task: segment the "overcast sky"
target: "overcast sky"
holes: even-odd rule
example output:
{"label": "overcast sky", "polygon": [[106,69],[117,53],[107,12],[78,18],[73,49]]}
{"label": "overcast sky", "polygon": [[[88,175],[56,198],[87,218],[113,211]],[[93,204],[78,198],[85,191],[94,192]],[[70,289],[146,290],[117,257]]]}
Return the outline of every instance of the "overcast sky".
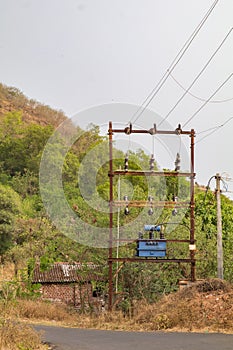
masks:
{"label": "overcast sky", "polygon": [[[17,87],[27,96],[49,105],[54,108],[63,110],[70,117],[93,106],[118,103],[122,105],[140,106],[144,100],[162,77],[181,48],[215,1],[212,0],[70,0],[0,0],[0,81],[7,85]],[[232,159],[233,143],[233,119],[215,133],[201,140],[207,133],[200,132],[221,125],[233,116],[233,77],[222,88],[204,108],[184,128],[189,130],[193,128],[197,131],[195,163],[196,179],[198,183],[206,185],[209,178],[217,172],[226,173],[233,178],[233,163]],[[173,76],[184,88],[188,88],[210,58],[232,27],[233,0],[219,0],[217,5],[181,60],[172,72]],[[188,94],[166,120],[173,129],[179,124],[183,125],[205,103],[199,99],[207,100],[233,71],[233,31],[190,91],[195,97]],[[163,119],[185,91],[170,76],[148,107]],[[137,125],[144,128],[151,128],[151,119],[145,113],[138,118]],[[106,117],[114,122],[122,121],[126,124],[132,118],[124,113],[117,118],[114,114]],[[92,110],[90,121],[97,124],[108,122]],[[233,191],[233,182],[228,182],[229,190]],[[164,158],[162,166],[166,163]]]}

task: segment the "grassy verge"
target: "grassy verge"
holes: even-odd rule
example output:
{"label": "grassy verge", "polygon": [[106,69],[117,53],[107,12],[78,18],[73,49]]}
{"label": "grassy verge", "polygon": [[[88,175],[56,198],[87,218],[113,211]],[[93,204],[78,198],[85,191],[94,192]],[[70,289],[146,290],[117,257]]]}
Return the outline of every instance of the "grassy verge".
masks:
{"label": "grassy verge", "polygon": [[135,302],[131,313],[127,315],[120,311],[104,312],[98,315],[93,313],[81,314],[67,306],[40,301],[24,300],[13,300],[6,305],[2,301],[0,304],[1,325],[0,332],[0,350],[36,350],[42,349],[40,338],[27,324],[32,322],[74,327],[119,330],[150,331],[181,331],[222,332],[233,333],[233,288],[225,282],[218,280],[210,280],[201,282],[192,287],[186,288],[181,291],[164,296],[155,304],[150,305],[144,302]]}
{"label": "grassy verge", "polygon": [[22,323],[7,320],[0,328],[0,349],[3,350],[40,350],[47,349],[47,347],[41,343],[41,336],[30,327]]}

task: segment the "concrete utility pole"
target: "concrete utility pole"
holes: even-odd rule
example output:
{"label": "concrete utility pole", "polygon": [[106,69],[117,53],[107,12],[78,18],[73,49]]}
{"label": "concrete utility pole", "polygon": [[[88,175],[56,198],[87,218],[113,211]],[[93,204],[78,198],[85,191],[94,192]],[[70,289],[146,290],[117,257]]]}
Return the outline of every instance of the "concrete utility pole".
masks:
{"label": "concrete utility pole", "polygon": [[217,173],[215,177],[216,181],[216,191],[217,211],[217,277],[221,279],[223,279],[223,256],[222,237],[222,224],[221,205],[221,194],[220,185],[221,177],[219,173]]}

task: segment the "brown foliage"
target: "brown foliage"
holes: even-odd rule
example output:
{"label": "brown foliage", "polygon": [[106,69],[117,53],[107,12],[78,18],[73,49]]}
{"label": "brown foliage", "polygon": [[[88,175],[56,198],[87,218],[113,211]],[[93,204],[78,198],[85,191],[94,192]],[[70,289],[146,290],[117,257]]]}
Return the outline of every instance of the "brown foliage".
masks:
{"label": "brown foliage", "polygon": [[34,320],[39,320],[54,321],[59,322],[63,321],[67,324],[75,323],[77,315],[74,310],[69,309],[66,305],[36,300],[37,301],[27,300],[18,300],[16,309],[17,311],[17,316],[20,318]]}
{"label": "brown foliage", "polygon": [[18,111],[22,111],[23,120],[27,123],[35,123],[42,126],[51,125],[55,127],[59,126],[66,118],[66,117],[62,111],[58,111],[53,109],[48,106],[38,102],[38,101],[28,99],[21,91],[16,88],[6,86],[0,83],[0,117],[5,114],[9,112]]}
{"label": "brown foliage", "polygon": [[212,279],[199,282],[178,292],[163,296],[159,301],[154,304],[150,304],[135,302],[132,312],[127,315],[120,311],[115,311],[111,312],[105,311],[99,314],[81,314],[74,310],[72,310],[63,305],[40,301],[18,300],[12,312],[13,319],[21,319],[33,322],[49,322],[77,327],[105,329],[131,330],[144,331],[172,330],[176,331],[223,332],[233,333],[233,290],[232,286],[225,282],[217,279]]}
{"label": "brown foliage", "polygon": [[192,331],[197,330],[201,331],[205,330],[212,331],[224,331],[233,332],[233,290],[229,283],[216,279],[202,281],[200,282],[168,296],[164,296],[156,305],[151,305],[144,308],[139,308],[137,313],[134,319],[136,324],[139,323],[144,323],[145,327],[147,325],[150,330],[173,329]]}
{"label": "brown foliage", "polygon": [[41,343],[41,338],[39,334],[30,327],[24,324],[11,321],[7,321],[5,324],[0,327],[0,349],[14,350],[22,349],[27,350],[41,350],[45,347]]}

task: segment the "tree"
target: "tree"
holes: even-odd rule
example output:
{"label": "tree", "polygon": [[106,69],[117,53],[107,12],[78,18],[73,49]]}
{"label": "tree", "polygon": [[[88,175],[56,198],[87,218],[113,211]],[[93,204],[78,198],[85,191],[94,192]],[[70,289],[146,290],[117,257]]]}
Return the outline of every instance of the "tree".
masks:
{"label": "tree", "polygon": [[52,126],[43,126],[32,124],[28,126],[24,126],[22,133],[22,147],[24,151],[24,167],[30,171],[38,174],[41,157],[43,151],[46,143],[51,135],[53,131]]}
{"label": "tree", "polygon": [[34,124],[27,125],[22,120],[22,112],[10,112],[5,115],[0,124],[0,164],[3,172],[12,176],[16,175],[17,173],[24,174],[26,168],[38,175],[39,169],[39,165],[43,149],[52,132],[53,128],[50,126],[42,126]]}
{"label": "tree", "polygon": [[[217,273],[217,224],[216,203],[215,194],[209,191],[207,194],[203,193],[196,193],[196,207],[195,211],[196,217],[196,225],[197,255],[197,272],[199,278],[216,277]],[[223,246],[224,268],[224,278],[232,283],[233,279],[232,263],[233,249],[233,205],[232,201],[223,195],[221,195],[222,218],[223,234]]]}
{"label": "tree", "polygon": [[12,236],[14,228],[15,220],[16,216],[20,211],[21,203],[19,195],[12,189],[8,186],[0,185],[0,254],[2,255],[10,246],[12,242]]}

